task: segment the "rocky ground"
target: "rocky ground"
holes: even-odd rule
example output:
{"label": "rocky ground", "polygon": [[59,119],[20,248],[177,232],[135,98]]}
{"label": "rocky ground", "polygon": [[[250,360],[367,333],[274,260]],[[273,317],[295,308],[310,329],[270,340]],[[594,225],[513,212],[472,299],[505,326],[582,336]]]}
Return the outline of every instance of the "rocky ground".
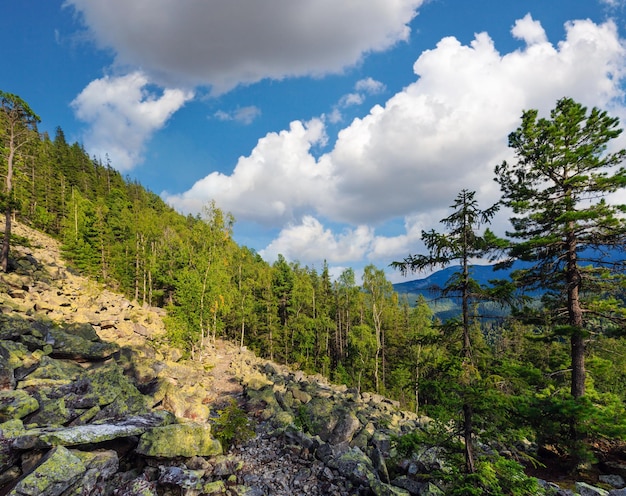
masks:
{"label": "rocky ground", "polygon": [[[208,344],[198,360],[184,360],[181,351],[166,345],[163,311],[130,301],[69,270],[61,258],[57,242],[18,223],[13,233],[30,240],[28,246],[13,247],[11,272],[0,275],[0,496],[116,495],[120,496],[279,495],[442,495],[446,489],[434,484],[430,472],[443,467],[436,449],[426,447],[409,461],[396,458],[392,442],[393,436],[427,427],[431,420],[399,410],[398,404],[381,396],[364,393],[257,358],[254,354],[225,341]],[[237,442],[229,450],[219,430],[225,411],[244,412],[247,416],[226,423]],[[610,494],[599,488],[580,484],[575,489],[581,494]],[[615,477],[604,484],[621,485],[619,474],[626,476],[626,466],[615,466]],[[251,438],[242,442],[246,428],[254,429]],[[551,494],[574,494],[553,486]],[[611,494],[626,494],[617,488]],[[233,400],[242,410],[232,407]]]}

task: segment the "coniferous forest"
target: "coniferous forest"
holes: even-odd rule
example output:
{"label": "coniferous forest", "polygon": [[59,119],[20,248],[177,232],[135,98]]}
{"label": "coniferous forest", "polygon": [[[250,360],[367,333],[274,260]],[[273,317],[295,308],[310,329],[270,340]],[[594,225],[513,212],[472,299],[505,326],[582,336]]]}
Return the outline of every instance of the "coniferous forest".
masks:
{"label": "coniferous forest", "polygon": [[[529,468],[557,462],[566,470],[586,470],[626,440],[626,328],[625,275],[626,207],[608,201],[608,196],[626,187],[626,172],[622,167],[626,151],[612,151],[613,140],[621,134],[620,122],[598,109],[588,109],[566,97],[558,101],[549,117],[540,118],[536,110],[523,110],[519,128],[508,136],[516,161],[494,165],[494,179],[501,186],[502,200],[495,206],[481,206],[472,191],[464,190],[450,200],[449,214],[437,228],[422,234],[428,253],[412,255],[391,265],[405,274],[459,265],[440,293],[459,302],[460,314],[444,321],[437,319],[424,298],[412,302],[396,293],[382,268],[369,265],[359,281],[351,268],[332,281],[327,267],[313,268],[280,257],[272,264],[232,240],[234,218],[210,201],[198,216],[179,214],[138,183],[122,176],[108,161],[90,157],[80,143],[68,143],[60,127],[53,137],[37,131],[38,115],[16,95],[0,92],[0,167],[3,180],[1,202],[8,230],[15,219],[61,240],[66,258],[76,270],[142,304],[166,308],[169,343],[183,350],[189,360],[202,360],[203,349],[218,338],[231,340],[265,357],[364,391],[372,391],[399,401],[402,407],[432,417],[441,430],[429,432],[429,442],[446,446],[468,482],[457,494],[485,494],[467,488],[489,486],[492,471],[495,478],[519,468],[518,464],[491,457],[481,446],[492,443],[514,447],[528,442],[537,444],[536,458],[521,460]],[[487,257],[504,265],[518,259],[528,263],[509,278],[483,286],[472,278],[471,260]],[[512,212],[510,232],[500,239],[488,227],[498,208]],[[398,441],[402,450],[425,440],[422,432]],[[498,319],[480,315],[483,308],[504,308]],[[3,267],[11,271],[9,239],[3,247]],[[622,258],[606,261],[604,254],[618,250]],[[526,494],[505,488],[488,494]]]}

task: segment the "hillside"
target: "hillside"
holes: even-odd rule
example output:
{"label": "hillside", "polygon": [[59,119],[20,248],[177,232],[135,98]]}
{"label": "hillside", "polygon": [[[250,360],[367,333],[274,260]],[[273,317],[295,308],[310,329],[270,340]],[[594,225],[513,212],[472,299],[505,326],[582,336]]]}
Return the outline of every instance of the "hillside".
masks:
{"label": "hillside", "polygon": [[[142,495],[155,494],[337,494],[367,493],[375,488],[376,494],[410,494],[390,484],[384,465],[391,435],[420,426],[418,417],[398,410],[396,404],[384,398],[333,386],[319,376],[309,377],[255,357],[252,353],[220,340],[205,347],[200,360],[181,360],[181,352],[165,343],[161,309],[138,305],[67,269],[55,241],[18,223],[14,231],[27,246],[16,245],[13,250],[14,272],[0,276],[0,359],[2,363],[2,387],[0,395],[0,494],[23,495],[94,494]],[[231,399],[247,409],[257,433],[249,442],[242,438],[229,452],[219,434],[220,412],[234,412]],[[400,478],[397,483],[425,488],[424,483]],[[245,430],[243,423],[230,419],[227,429]],[[241,432],[229,433],[236,441]],[[374,460],[365,455],[377,452]]]}
{"label": "hillside", "polygon": [[[394,440],[399,435],[428,430],[433,420],[399,410],[399,404],[381,396],[331,384],[319,376],[309,376],[258,357],[221,339],[204,347],[201,359],[183,361],[181,352],[166,343],[161,309],[137,304],[67,269],[55,240],[17,223],[14,231],[22,241],[13,248],[14,272],[0,275],[0,359],[2,366],[0,397],[0,495],[71,495],[86,494],[134,496],[183,494],[270,495],[440,495],[447,485],[431,475],[446,466],[439,449],[425,444],[409,459],[398,458]],[[256,431],[250,440],[242,436],[247,423]],[[248,421],[235,414],[240,406],[247,412]],[[557,485],[545,484],[555,494]],[[512,447],[500,447],[511,456]],[[581,490],[591,486],[576,483]],[[230,436],[222,436],[225,425]]]}

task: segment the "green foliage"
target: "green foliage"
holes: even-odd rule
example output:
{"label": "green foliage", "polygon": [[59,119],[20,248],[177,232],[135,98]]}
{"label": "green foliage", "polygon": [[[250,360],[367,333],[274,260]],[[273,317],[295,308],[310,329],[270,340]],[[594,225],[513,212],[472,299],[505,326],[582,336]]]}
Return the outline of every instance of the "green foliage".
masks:
{"label": "green foliage", "polygon": [[221,442],[225,452],[232,446],[243,443],[255,437],[254,426],[247,416],[246,412],[239,407],[233,398],[224,409],[218,411],[218,417],[213,420],[213,431],[216,438]]}
{"label": "green foliage", "polygon": [[481,459],[478,463],[475,472],[471,474],[461,473],[454,468],[449,472],[445,474],[444,479],[448,484],[446,488],[446,494],[453,496],[479,496],[483,495],[492,496],[522,496],[533,495],[538,496],[545,493],[539,486],[535,478],[529,477],[525,474],[521,465],[514,461],[495,455],[488,459]]}
{"label": "green foliage", "polygon": [[313,432],[313,426],[311,417],[305,405],[299,405],[297,409],[296,414],[294,420],[294,424],[296,427],[304,432]]}

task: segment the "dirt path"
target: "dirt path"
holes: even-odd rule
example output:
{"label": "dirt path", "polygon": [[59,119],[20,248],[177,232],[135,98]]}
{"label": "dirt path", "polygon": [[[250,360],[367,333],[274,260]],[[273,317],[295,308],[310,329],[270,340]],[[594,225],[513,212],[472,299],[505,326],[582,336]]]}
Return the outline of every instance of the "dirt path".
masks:
{"label": "dirt path", "polygon": [[219,408],[227,405],[232,397],[239,402],[243,399],[243,388],[235,376],[231,365],[241,351],[234,344],[218,339],[215,344],[214,353],[210,360],[214,365],[210,372],[213,379],[211,386],[211,392],[215,399],[212,403]]}

